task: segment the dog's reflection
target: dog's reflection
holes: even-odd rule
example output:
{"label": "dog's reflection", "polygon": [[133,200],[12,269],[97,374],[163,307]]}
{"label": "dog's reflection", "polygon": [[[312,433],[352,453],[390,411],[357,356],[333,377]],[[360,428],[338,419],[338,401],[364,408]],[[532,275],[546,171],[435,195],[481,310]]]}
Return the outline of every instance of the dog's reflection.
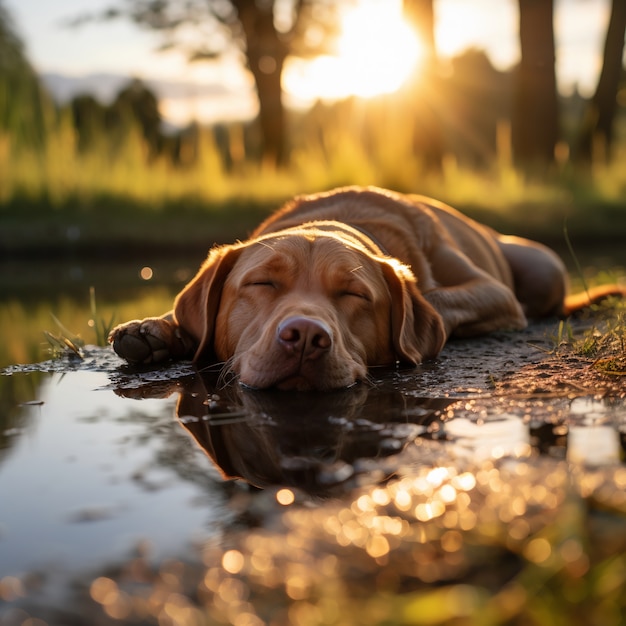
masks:
{"label": "dog's reflection", "polygon": [[176,410],[177,418],[211,459],[225,480],[240,479],[257,488],[276,486],[294,487],[316,496],[328,496],[342,490],[355,476],[355,468],[361,459],[374,459],[395,454],[427,428],[453,400],[442,398],[411,398],[394,391],[383,391],[361,385],[345,390],[330,393],[253,391],[233,385],[214,393],[215,383],[209,376],[198,375],[172,382],[169,387],[161,382],[136,389],[117,391],[122,395],[135,398],[164,397],[176,391],[180,394]]}

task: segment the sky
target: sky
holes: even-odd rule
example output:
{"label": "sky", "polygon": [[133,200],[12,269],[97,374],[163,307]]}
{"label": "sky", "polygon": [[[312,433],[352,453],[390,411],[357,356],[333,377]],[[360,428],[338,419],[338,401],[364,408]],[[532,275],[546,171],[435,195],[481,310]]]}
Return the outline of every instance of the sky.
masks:
{"label": "sky", "polygon": [[[164,117],[179,123],[191,117],[204,121],[212,121],[217,118],[245,118],[254,114],[255,106],[251,79],[241,68],[235,55],[216,63],[189,64],[180,52],[157,52],[160,40],[157,34],[121,20],[83,26],[77,29],[63,28],[63,20],[85,13],[95,12],[109,5],[109,0],[4,0],[26,47],[28,58],[39,72],[80,76],[96,72],[121,73],[144,79],[183,81],[189,84],[189,96],[162,101]],[[439,54],[445,58],[455,55],[470,47],[485,49],[496,67],[506,69],[519,60],[517,0],[435,0],[436,22],[436,41]],[[557,45],[557,75],[561,91],[568,92],[576,85],[587,96],[594,90],[601,63],[601,56],[609,13],[610,0],[555,0],[555,34]],[[333,97],[339,85],[359,92],[355,66],[349,66],[349,60],[343,58],[343,69],[330,70],[329,64],[338,60],[328,59],[326,68],[304,67],[295,63],[286,70],[285,83],[293,102],[303,104],[318,94]],[[370,25],[353,23],[353,44],[366,51],[378,38],[388,49],[393,37],[385,39],[381,12],[402,0],[361,0],[367,4],[378,7],[378,16],[370,20]],[[195,94],[193,85],[204,86],[219,85],[220,97]],[[373,69],[369,67],[369,76],[362,76],[362,95],[367,95],[364,81],[372,82]],[[384,67],[376,84],[382,89],[385,73]],[[390,58],[386,71],[394,64]],[[359,55],[351,55],[357,63]],[[359,32],[363,38],[359,45]]]}

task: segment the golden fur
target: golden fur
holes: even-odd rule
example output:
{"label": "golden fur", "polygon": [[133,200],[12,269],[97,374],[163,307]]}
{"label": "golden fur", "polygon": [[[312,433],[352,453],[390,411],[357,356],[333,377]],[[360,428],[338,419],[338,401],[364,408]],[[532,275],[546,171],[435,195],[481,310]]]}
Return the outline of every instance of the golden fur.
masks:
{"label": "golden fur", "polygon": [[[365,378],[369,366],[403,363],[413,365],[437,356],[449,336],[476,336],[496,330],[525,328],[528,318],[567,314],[570,307],[566,298],[566,272],[560,259],[549,248],[525,239],[504,236],[431,199],[372,188],[347,188],[294,199],[262,223],[247,241],[214,248],[195,277],[176,298],[173,312],[162,317],[131,321],[114,329],[110,338],[117,353],[129,361],[149,363],[184,358],[221,363],[245,385],[256,388],[313,389],[325,390],[345,387]],[[568,301],[580,307],[583,299]]]}

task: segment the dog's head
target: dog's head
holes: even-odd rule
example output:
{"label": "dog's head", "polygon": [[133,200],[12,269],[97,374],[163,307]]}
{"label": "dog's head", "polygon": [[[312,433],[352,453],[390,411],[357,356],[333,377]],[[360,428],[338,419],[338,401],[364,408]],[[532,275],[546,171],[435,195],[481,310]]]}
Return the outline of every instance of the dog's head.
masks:
{"label": "dog's head", "polygon": [[196,276],[179,295],[175,304],[175,319],[199,343],[196,360],[211,358],[226,362],[242,384],[255,388],[312,389],[324,390],[345,387],[365,378],[368,366],[393,364],[398,361],[414,365],[438,353],[445,339],[441,318],[419,292],[415,279],[409,268],[381,253],[373,242],[366,243],[363,234],[338,223],[311,224],[274,233],[243,243],[216,248]]}

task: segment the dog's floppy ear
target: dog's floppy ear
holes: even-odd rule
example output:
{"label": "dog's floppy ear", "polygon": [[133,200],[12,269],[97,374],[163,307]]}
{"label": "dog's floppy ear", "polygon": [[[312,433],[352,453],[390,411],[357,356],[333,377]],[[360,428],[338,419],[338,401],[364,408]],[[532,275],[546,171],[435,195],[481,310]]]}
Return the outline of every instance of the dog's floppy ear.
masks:
{"label": "dog's floppy ear", "polygon": [[424,360],[437,356],[443,347],[446,340],[445,330],[442,318],[433,307],[422,295],[417,287],[415,278],[409,268],[394,260],[386,260],[383,264],[383,272],[389,288],[391,297],[391,316],[392,336],[396,355],[399,361],[414,364],[419,364]]}
{"label": "dog's floppy ear", "polygon": [[243,248],[241,245],[227,245],[213,249],[196,275],[176,298],[174,306],[174,317],[179,326],[189,333],[198,342],[198,348],[194,357],[195,362],[205,353],[209,351],[212,344],[215,322],[219,308],[224,282],[235,264]]}

